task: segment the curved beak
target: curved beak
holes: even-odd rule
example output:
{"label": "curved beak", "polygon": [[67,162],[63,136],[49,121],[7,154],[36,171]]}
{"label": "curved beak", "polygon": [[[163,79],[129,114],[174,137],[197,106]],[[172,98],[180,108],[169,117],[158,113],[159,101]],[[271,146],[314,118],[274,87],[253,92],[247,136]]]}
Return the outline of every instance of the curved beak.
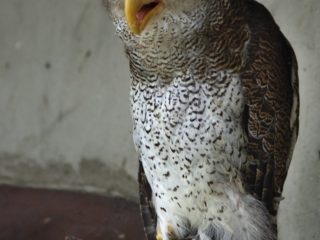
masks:
{"label": "curved beak", "polygon": [[125,0],[125,16],[129,27],[131,31],[135,34],[140,34],[144,29],[149,21],[162,10],[163,6],[163,2],[160,0]]}

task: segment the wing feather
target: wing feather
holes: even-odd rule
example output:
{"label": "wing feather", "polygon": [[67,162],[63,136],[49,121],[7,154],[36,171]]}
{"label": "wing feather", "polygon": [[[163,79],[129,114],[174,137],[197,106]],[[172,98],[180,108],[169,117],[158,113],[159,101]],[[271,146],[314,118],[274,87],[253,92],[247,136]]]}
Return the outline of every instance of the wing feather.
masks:
{"label": "wing feather", "polygon": [[140,160],[139,163],[139,174],[138,178],[139,186],[140,205],[140,209],[143,221],[144,229],[146,236],[147,240],[155,240],[157,220],[155,210],[152,203],[152,191],[144,172],[143,166]]}
{"label": "wing feather", "polygon": [[247,149],[249,157],[248,165],[244,171],[247,189],[253,193],[256,197],[264,202],[271,213],[275,214],[277,210],[277,205],[275,201],[281,194],[288,167],[288,161],[291,157],[297,133],[299,104],[298,87],[297,64],[294,53],[289,43],[281,32],[270,14],[263,6],[256,2],[252,1],[249,6],[247,19],[250,31],[250,42],[248,45],[248,63],[246,68],[241,77],[247,103],[244,119],[248,140]]}

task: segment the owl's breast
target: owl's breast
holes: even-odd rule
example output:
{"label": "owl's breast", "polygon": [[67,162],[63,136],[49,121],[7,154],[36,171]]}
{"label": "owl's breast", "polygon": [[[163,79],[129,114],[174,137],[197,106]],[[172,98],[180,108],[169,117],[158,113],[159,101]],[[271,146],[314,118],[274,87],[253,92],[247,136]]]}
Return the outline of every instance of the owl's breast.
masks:
{"label": "owl's breast", "polygon": [[216,82],[202,83],[194,81],[190,78],[177,78],[164,87],[156,86],[149,87],[136,85],[131,90],[132,113],[134,125],[133,133],[135,145],[142,161],[149,181],[155,180],[164,182],[172,177],[188,184],[198,179],[215,180],[219,181],[229,177],[231,168],[240,166],[245,157],[244,147],[245,141],[242,128],[241,121],[244,102],[239,78],[235,77],[225,78],[218,78]]}

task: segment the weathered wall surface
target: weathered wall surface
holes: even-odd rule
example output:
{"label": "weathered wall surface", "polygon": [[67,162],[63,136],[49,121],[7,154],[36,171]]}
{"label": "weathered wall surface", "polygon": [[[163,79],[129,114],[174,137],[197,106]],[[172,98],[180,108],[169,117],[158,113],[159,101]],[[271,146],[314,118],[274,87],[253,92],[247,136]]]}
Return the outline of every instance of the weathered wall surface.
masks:
{"label": "weathered wall surface", "polygon": [[122,46],[115,35],[112,26],[100,1],[84,0],[50,0],[45,1],[33,0],[0,0],[0,147],[0,182],[64,188],[77,188],[109,193],[113,192],[132,197],[136,196],[135,181],[137,160],[130,135],[130,121],[128,101],[129,80],[127,62],[122,52]]}
{"label": "weathered wall surface", "polygon": [[[110,194],[119,194],[135,199],[137,190],[135,180],[137,164],[137,158],[132,144],[130,132],[131,126],[129,113],[128,94],[129,83],[127,61],[124,56],[121,43],[114,34],[113,28],[99,0],[27,0],[0,0],[0,183],[5,183],[46,187],[77,189]],[[285,199],[281,204],[279,220],[281,239],[300,240],[320,239],[319,207],[320,197],[320,140],[318,135],[320,131],[320,46],[320,2],[316,0],[261,0],[272,12],[281,28],[292,44],[296,52],[300,67],[301,121],[300,135],[284,191]]]}

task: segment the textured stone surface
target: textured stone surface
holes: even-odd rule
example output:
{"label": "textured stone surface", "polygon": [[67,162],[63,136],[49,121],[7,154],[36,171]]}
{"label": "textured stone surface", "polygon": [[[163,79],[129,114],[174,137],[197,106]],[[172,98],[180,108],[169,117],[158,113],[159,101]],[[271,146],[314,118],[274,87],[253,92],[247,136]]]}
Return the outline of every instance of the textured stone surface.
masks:
{"label": "textured stone surface", "polygon": [[[14,184],[58,188],[81,189],[103,193],[122,195],[132,198],[136,197],[136,174],[137,160],[130,135],[131,123],[129,113],[128,92],[129,86],[127,62],[124,56],[121,43],[114,34],[114,30],[99,0],[27,0],[0,0],[0,168],[0,182]],[[320,2],[316,0],[261,0],[273,13],[282,30],[291,42],[296,52],[299,64],[301,104],[301,120],[300,135],[284,191],[285,199],[281,204],[279,219],[280,239],[285,240],[320,239],[319,207],[320,197],[320,141],[318,135],[320,131],[320,47],[318,43],[320,39]]]}

